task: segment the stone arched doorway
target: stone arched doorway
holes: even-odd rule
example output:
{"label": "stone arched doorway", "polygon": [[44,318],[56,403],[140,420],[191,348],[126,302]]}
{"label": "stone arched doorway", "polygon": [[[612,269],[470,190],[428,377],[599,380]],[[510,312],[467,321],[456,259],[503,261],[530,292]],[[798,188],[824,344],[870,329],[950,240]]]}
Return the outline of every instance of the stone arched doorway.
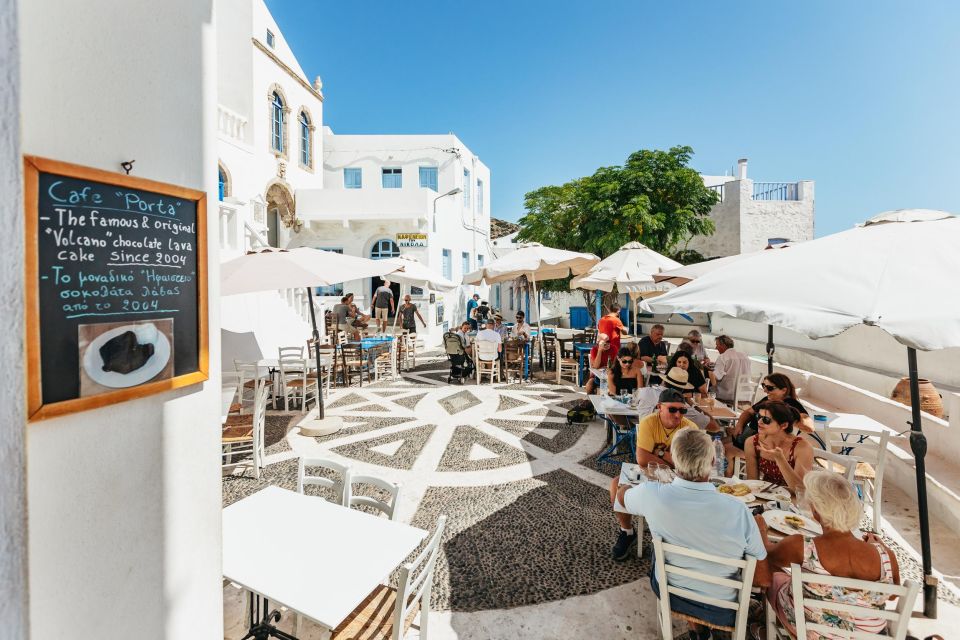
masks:
{"label": "stone arched doorway", "polygon": [[268,187],[265,198],[267,214],[267,240],[272,247],[279,247],[280,237],[280,226],[291,227],[295,219],[295,204],[293,196],[289,188],[284,183],[276,182]]}

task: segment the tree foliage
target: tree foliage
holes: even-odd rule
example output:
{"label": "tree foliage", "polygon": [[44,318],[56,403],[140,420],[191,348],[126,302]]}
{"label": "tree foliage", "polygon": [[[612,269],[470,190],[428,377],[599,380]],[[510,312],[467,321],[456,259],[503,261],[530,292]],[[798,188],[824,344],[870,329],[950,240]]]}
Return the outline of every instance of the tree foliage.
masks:
{"label": "tree foliage", "polygon": [[[558,186],[546,186],[525,194],[526,215],[520,219],[519,241],[535,241],[551,247],[593,253],[603,258],[615,252],[626,242],[637,241],[662,254],[682,258],[685,263],[695,257],[685,248],[692,236],[713,234],[714,224],[707,214],[718,200],[717,194],[705,186],[698,172],[688,166],[694,151],[688,146],[677,146],[668,150],[640,150],[630,155],[623,166],[600,167],[593,175],[576,179]],[[562,290],[569,287],[563,280],[544,284],[547,289]]]}

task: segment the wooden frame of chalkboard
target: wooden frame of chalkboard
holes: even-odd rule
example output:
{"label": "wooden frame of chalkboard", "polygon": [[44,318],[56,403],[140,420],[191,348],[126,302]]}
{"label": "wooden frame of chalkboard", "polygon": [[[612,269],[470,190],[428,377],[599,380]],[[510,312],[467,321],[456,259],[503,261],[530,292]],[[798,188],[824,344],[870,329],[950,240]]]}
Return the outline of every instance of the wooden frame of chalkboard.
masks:
{"label": "wooden frame of chalkboard", "polygon": [[190,385],[209,379],[206,192],[34,156],[24,156],[26,255],[26,329],[28,420],[32,421],[87,410]]}

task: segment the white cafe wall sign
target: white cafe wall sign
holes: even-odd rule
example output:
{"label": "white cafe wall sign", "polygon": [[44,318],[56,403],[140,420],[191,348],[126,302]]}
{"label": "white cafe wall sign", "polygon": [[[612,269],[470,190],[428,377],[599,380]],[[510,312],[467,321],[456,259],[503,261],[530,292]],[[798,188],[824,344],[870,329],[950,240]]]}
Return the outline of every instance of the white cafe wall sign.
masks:
{"label": "white cafe wall sign", "polygon": [[399,248],[427,248],[427,234],[423,233],[396,233],[396,241]]}

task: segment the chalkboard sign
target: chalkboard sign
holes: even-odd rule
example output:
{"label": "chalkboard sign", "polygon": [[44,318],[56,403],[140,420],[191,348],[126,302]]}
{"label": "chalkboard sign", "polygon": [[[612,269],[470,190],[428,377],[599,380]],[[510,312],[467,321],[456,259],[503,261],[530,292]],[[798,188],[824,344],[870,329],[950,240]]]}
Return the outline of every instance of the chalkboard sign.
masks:
{"label": "chalkboard sign", "polygon": [[30,420],[94,408],[207,380],[206,194],[200,191],[31,156],[24,158],[26,232],[28,400]]}

